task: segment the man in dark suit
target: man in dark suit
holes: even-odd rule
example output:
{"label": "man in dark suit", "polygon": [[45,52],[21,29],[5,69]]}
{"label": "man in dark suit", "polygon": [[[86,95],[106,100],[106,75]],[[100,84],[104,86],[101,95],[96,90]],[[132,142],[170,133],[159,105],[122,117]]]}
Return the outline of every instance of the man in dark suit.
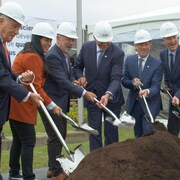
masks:
{"label": "man in dark suit", "polygon": [[[10,59],[8,52],[6,48],[6,42],[10,42],[19,31],[19,29],[23,23],[24,19],[24,13],[22,9],[18,4],[11,2],[7,3],[6,3],[1,6],[0,11],[0,148],[1,146],[1,136],[2,130],[4,123],[8,120],[10,101],[10,97],[12,96],[17,100],[26,102],[29,97],[32,103],[40,104],[39,103],[40,96],[29,92],[21,86],[15,81],[19,81],[19,77],[11,71],[11,68],[9,63]],[[30,80],[28,79],[33,77],[32,76],[28,70],[27,72],[23,73],[22,76],[21,80],[24,81]]]}
{"label": "man in dark suit", "polygon": [[176,25],[170,22],[166,22],[164,23],[163,23],[160,29],[160,32],[163,39],[164,45],[167,47],[160,53],[160,57],[163,65],[164,71],[164,90],[167,91],[167,90],[171,93],[172,97],[173,97],[171,102],[169,104],[169,108],[168,127],[168,131],[172,134],[176,136],[180,135],[179,134],[180,128],[180,119],[175,116],[175,115],[171,112],[177,108],[173,105],[179,105],[180,93],[180,69],[179,71],[180,63],[180,50],[178,33],[179,33],[177,28]]}
{"label": "man in dark suit", "polygon": [[[75,74],[78,79],[79,83],[88,90],[96,94],[97,95],[97,99],[111,110],[119,117],[120,113],[121,106],[124,102],[121,86],[122,71],[123,67],[124,53],[121,49],[112,42],[113,36],[111,27],[109,23],[105,21],[99,21],[95,26],[93,34],[95,40],[83,44],[77,59],[76,58],[74,69]],[[107,121],[104,121],[104,129],[105,143],[102,142],[102,116],[103,114],[105,119],[108,115],[108,114],[94,104],[89,102],[85,102],[87,107],[88,115],[88,121],[90,126],[100,132],[98,136],[90,135],[89,139],[90,141],[90,151],[92,151],[103,146],[103,145],[108,145],[114,142],[118,142],[118,128],[114,126]],[[84,74],[84,69],[85,71],[85,77]]]}
{"label": "man in dark suit", "polygon": [[[142,96],[145,96],[150,110],[154,120],[159,113],[162,104],[160,94],[160,87],[162,79],[163,74],[163,70],[161,61],[157,59],[150,55],[151,39],[149,32],[145,30],[141,29],[135,33],[134,43],[137,54],[133,55],[127,57],[125,61],[122,83],[124,87],[129,89],[129,91],[126,103],[126,112],[135,118],[135,122],[134,131],[135,137],[139,137],[143,135],[152,131],[153,130],[152,126],[149,121],[146,107],[142,98]],[[139,86],[141,86],[142,90],[139,89]]]}
{"label": "man in dark suit", "polygon": [[[47,75],[46,80],[44,85],[44,89],[48,95],[55,103],[61,107],[63,112],[66,113],[69,111],[70,101],[70,93],[74,94],[78,97],[84,96],[87,100],[93,102],[96,95],[83,89],[75,84],[77,84],[77,81],[75,81],[70,63],[69,53],[74,44],[77,38],[76,30],[75,26],[71,23],[67,22],[62,22],[59,26],[57,30],[56,43],[48,52],[46,56],[45,61],[47,69]],[[49,124],[44,114],[41,112],[41,116],[45,126],[46,131],[48,135],[48,147],[49,163],[49,167],[48,176],[52,176],[52,180],[59,180],[64,178],[63,170],[60,165],[56,158],[62,150],[62,145],[56,135],[52,128]],[[67,125],[66,120],[62,117],[58,117],[50,112],[55,124],[59,130],[64,139],[66,138],[66,133]]]}

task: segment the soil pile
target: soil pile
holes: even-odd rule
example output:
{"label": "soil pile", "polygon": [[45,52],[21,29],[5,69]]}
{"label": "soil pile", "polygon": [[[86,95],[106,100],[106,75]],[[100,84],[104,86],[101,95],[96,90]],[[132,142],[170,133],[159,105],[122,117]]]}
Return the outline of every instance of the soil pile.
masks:
{"label": "soil pile", "polygon": [[166,131],[157,130],[154,134],[135,139],[131,139],[124,141],[120,143],[115,143],[111,145],[98,149],[93,152],[88,154],[81,162],[75,170],[68,178],[68,180],[180,180],[180,141],[177,137],[173,136]]}

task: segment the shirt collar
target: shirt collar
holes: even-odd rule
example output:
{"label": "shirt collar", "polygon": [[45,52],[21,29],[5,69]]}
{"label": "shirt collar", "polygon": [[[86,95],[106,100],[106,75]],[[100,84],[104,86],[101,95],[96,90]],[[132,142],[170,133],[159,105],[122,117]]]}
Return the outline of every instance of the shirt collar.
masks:
{"label": "shirt collar", "polygon": [[146,62],[149,55],[149,53],[147,56],[142,58],[138,55],[138,61],[140,58],[144,60],[144,62]]}
{"label": "shirt collar", "polygon": [[100,46],[96,45],[96,52],[98,52],[103,51],[98,47]]}
{"label": "shirt collar", "polygon": [[176,51],[172,52],[168,50],[168,54],[169,56],[171,52],[175,57],[176,55]]}
{"label": "shirt collar", "polygon": [[0,34],[0,39],[2,43],[3,41],[2,36]]}

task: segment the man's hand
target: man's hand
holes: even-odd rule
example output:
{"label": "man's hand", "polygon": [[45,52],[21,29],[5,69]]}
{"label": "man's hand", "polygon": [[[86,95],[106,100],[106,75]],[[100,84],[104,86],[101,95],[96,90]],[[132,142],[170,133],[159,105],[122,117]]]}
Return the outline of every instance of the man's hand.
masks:
{"label": "man's hand", "polygon": [[142,86],[143,85],[139,78],[134,78],[132,81],[132,82],[135,87]]}
{"label": "man's hand", "polygon": [[77,86],[81,86],[79,82],[80,81],[75,80],[74,79],[73,84]]}
{"label": "man's hand", "polygon": [[34,76],[33,72],[29,70],[25,71],[27,72],[22,73],[20,79],[21,77],[21,81],[26,82],[28,82],[33,80]]}
{"label": "man's hand", "polygon": [[180,104],[180,101],[178,97],[174,96],[172,99],[172,104],[175,106]]}
{"label": "man's hand", "polygon": [[98,98],[97,97],[94,93],[88,91],[87,90],[84,96],[84,98],[88,101],[89,101],[93,103],[94,102],[94,98]]}
{"label": "man's hand", "polygon": [[111,96],[111,94],[110,93],[106,93],[106,94],[102,96],[98,104],[97,102],[96,104],[101,110],[102,106],[101,105],[107,106],[109,100]]}
{"label": "man's hand", "polygon": [[142,97],[142,96],[147,97],[149,92],[147,89],[144,89],[139,91],[139,96]]}
{"label": "man's hand", "polygon": [[101,97],[100,102],[102,104],[105,106],[107,106],[109,100],[111,96],[111,94],[107,93]]}
{"label": "man's hand", "polygon": [[56,105],[52,110],[53,114],[58,115],[56,116],[60,116],[62,111],[62,109],[58,106]]}
{"label": "man's hand", "polygon": [[87,81],[85,77],[82,77],[78,79],[78,84],[83,87],[86,87],[87,83]]}
{"label": "man's hand", "polygon": [[31,93],[30,94],[29,99],[32,104],[36,104],[39,108],[40,107],[40,103],[39,100],[43,101],[43,99],[39,94]]}

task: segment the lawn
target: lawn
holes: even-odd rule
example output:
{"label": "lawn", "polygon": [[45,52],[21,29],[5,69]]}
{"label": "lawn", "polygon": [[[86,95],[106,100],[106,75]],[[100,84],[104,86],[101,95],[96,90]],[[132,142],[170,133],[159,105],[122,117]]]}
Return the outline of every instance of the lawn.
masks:
{"label": "lawn", "polygon": [[[41,146],[39,147],[35,147],[34,152],[34,156],[33,167],[36,168],[40,168],[47,167],[48,158],[47,153],[47,146]],[[119,141],[122,141],[130,138],[134,138],[133,131],[131,127],[123,127],[119,128]],[[3,173],[7,173],[9,169],[8,165],[9,155],[9,150],[3,150],[2,153],[2,159],[0,172]],[[70,150],[74,150],[74,149],[77,145],[82,144],[84,151],[87,155],[89,152],[89,145],[88,141],[84,141],[82,142],[70,144],[67,144]],[[39,133],[45,133],[44,127],[42,123],[40,118],[38,118],[38,123],[36,127],[36,132]],[[10,136],[11,136],[11,132],[9,127],[9,123],[7,122],[4,127],[3,133],[5,137]],[[70,125],[68,123],[68,131],[71,131],[75,129]],[[62,153],[66,156],[67,155],[65,151]]]}

